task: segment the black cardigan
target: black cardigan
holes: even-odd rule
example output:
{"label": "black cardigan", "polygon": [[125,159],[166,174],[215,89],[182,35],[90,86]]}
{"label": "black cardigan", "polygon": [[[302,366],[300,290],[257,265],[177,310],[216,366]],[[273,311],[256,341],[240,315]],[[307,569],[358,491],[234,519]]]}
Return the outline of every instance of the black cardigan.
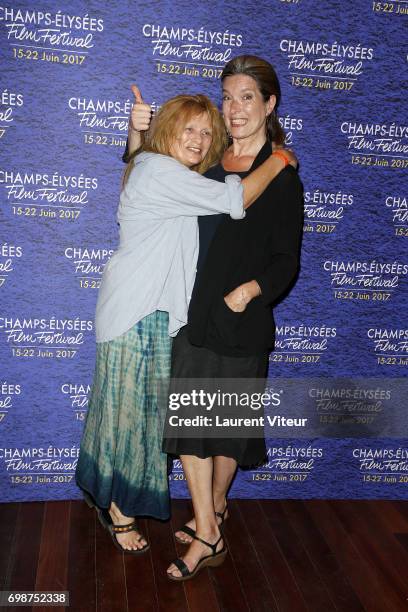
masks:
{"label": "black cardigan", "polygon": [[[287,166],[270,184],[266,190],[248,210],[243,220],[235,220],[223,215],[210,244],[205,259],[201,263],[190,304],[187,331],[190,342],[198,346],[204,346],[220,354],[234,356],[248,356],[263,353],[274,346],[275,325],[271,306],[286,292],[298,272],[300,246],[303,222],[303,207],[302,186],[297,173],[291,166]],[[224,296],[239,285],[255,278],[263,293],[251,301],[243,313],[235,313],[225,304]],[[271,146],[267,142],[256,157],[251,170],[260,165],[271,154]],[[226,175],[230,174],[219,165],[207,171],[206,176],[223,182]],[[248,172],[238,173],[243,178]]]}

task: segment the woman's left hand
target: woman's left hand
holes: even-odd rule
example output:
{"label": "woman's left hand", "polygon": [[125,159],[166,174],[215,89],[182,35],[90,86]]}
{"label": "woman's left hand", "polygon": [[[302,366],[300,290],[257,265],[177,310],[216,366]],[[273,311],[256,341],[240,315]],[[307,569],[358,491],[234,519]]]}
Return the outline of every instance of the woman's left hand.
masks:
{"label": "woman's left hand", "polygon": [[243,284],[239,286],[225,296],[224,295],[224,300],[228,307],[234,312],[244,312],[248,303],[255,297],[259,296],[261,292],[260,288],[257,282],[254,280]]}

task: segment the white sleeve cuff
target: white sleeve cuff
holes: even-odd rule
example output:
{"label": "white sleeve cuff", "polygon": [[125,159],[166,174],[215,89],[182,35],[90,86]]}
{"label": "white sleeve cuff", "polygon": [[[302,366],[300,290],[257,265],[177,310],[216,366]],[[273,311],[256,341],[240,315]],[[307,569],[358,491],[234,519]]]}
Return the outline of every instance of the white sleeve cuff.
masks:
{"label": "white sleeve cuff", "polygon": [[244,209],[243,192],[243,188],[241,180],[239,176],[235,174],[225,176],[225,182],[227,186],[230,205],[230,215],[232,219],[243,219],[246,213]]}

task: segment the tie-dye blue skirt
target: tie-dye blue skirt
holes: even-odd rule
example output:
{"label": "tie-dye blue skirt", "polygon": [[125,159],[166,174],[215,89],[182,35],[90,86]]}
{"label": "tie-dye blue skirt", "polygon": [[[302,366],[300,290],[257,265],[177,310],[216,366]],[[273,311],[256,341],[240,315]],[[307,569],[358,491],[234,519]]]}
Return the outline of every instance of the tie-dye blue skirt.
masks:
{"label": "tie-dye blue skirt", "polygon": [[170,374],[171,339],[168,335],[168,312],[156,311],[136,324],[130,331],[111,341],[97,344],[96,368],[89,403],[88,413],[82,439],[76,475],[78,485],[92,496],[99,507],[108,508],[113,500],[124,515],[131,517],[145,515],[161,519],[169,518],[169,498],[167,468],[167,455],[161,451],[163,424],[165,416],[168,382]]}

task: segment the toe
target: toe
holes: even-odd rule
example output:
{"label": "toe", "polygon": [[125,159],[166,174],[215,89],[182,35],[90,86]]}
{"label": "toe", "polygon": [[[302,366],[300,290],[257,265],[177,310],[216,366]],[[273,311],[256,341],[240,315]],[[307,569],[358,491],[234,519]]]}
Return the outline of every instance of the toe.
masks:
{"label": "toe", "polygon": [[141,535],[139,542],[143,545],[141,546],[146,546],[148,544],[147,540],[144,535]]}
{"label": "toe", "polygon": [[186,544],[190,544],[192,542],[192,538],[184,533],[185,532],[176,532],[176,537],[184,543]]}
{"label": "toe", "polygon": [[173,564],[171,564],[167,570],[167,573],[175,577],[180,577],[181,575],[181,573],[177,567]]}

